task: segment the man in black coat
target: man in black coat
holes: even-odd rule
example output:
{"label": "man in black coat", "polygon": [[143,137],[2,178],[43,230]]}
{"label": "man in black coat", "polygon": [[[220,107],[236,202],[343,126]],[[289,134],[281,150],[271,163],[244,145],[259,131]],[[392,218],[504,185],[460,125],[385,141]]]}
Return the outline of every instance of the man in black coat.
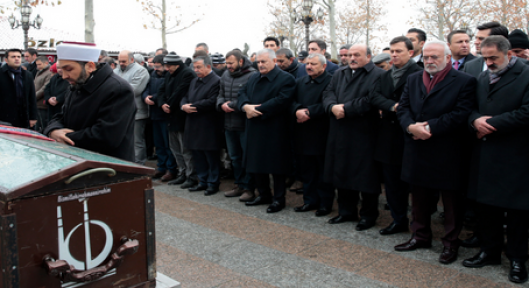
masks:
{"label": "man in black coat", "polygon": [[169,143],[171,151],[176,160],[180,176],[185,175],[185,182],[181,183],[182,176],[167,184],[183,184],[179,187],[186,189],[196,186],[198,182],[192,158],[192,152],[184,146],[183,140],[186,117],[186,113],[180,109],[180,105],[181,101],[188,92],[191,81],[196,78],[196,74],[189,68],[185,66],[180,56],[171,54],[167,54],[163,60],[166,72],[164,83],[159,89],[158,94],[156,99],[158,106],[162,108],[165,113],[169,114]]}
{"label": "man in black coat", "polygon": [[291,50],[287,48],[282,48],[276,51],[277,63],[280,69],[291,74],[295,79],[296,77],[298,72],[298,68],[303,65],[299,63]]}
{"label": "man in black coat", "polygon": [[394,247],[396,251],[410,251],[420,248],[431,247],[432,235],[431,226],[431,204],[436,199],[438,191],[442,196],[445,215],[445,234],[442,238],[444,248],[439,258],[439,263],[448,264],[456,260],[460,243],[458,236],[462,228],[464,193],[467,186],[469,161],[469,134],[466,128],[466,122],[475,102],[476,79],[465,73],[459,72],[452,68],[450,51],[446,43],[441,41],[430,41],[423,47],[424,71],[411,74],[406,84],[397,109],[397,115],[402,128],[407,132],[405,139],[402,169],[402,179],[411,185],[413,222],[411,228],[413,235],[410,240]]}
{"label": "man in black coat", "polygon": [[401,180],[402,160],[404,145],[404,134],[397,118],[396,113],[404,86],[409,75],[422,70],[411,57],[414,53],[411,41],[407,37],[401,36],[393,39],[390,43],[390,50],[393,62],[391,69],[380,76],[371,95],[371,104],[381,110],[381,116],[376,145],[375,160],[381,163],[387,201],[394,221],[387,227],[379,231],[381,235],[388,235],[408,231],[409,222],[407,215],[407,211],[409,195],[409,185],[405,182]]}
{"label": "man in black coat", "polygon": [[467,30],[454,30],[449,33],[447,37],[448,43],[450,49],[452,54],[451,63],[454,69],[461,71],[463,71],[464,67],[467,62],[477,58],[470,53],[470,44],[471,38],[468,34]]}
{"label": "man in black coat", "polygon": [[381,191],[379,172],[374,156],[377,131],[380,116],[377,109],[370,104],[369,94],[375,82],[384,71],[384,70],[375,66],[371,60],[371,50],[364,45],[354,45],[349,50],[350,62],[349,66],[338,69],[323,94],[323,105],[330,118],[329,136],[327,142],[324,173],[324,181],[333,184],[338,190],[339,215],[329,220],[329,224],[336,224],[348,221],[356,221],[358,217],[357,207],[361,193],[362,196],[362,207],[360,211],[361,220],[356,227],[357,232],[374,226],[378,215],[378,197]]}
{"label": "man in black coat", "polygon": [[[481,44],[484,39],[489,36],[498,35],[505,36],[503,37],[508,38],[508,29],[504,26],[497,22],[492,21],[482,24],[477,27],[477,31],[475,36],[475,40],[474,44],[478,55],[481,55]],[[484,59],[481,57],[477,57],[467,63],[461,70],[477,78],[481,73],[487,69],[487,65],[484,63]]]}
{"label": "man in black coat", "polygon": [[[529,135],[526,131],[529,127],[529,67],[513,55],[509,48],[509,42],[503,36],[489,36],[481,43],[481,52],[489,70],[481,74],[478,80],[476,108],[469,117],[469,123],[476,135],[472,154],[469,197],[477,202],[478,230],[482,243],[480,252],[473,257],[463,261],[463,266],[477,268],[489,265],[501,265],[501,256],[504,245],[503,225],[507,224],[507,236],[506,255],[512,264],[508,280],[518,283],[527,282],[527,272],[525,264],[528,258],[529,196],[527,192],[529,167],[529,155],[526,150],[529,145]],[[505,211],[507,216],[504,224]]]}
{"label": "man in black coat", "polygon": [[[256,186],[260,195],[253,200],[245,204],[249,206],[265,204],[271,204],[267,209],[267,214],[281,211],[285,206],[286,175],[291,174],[291,163],[290,134],[288,122],[288,112],[296,84],[293,77],[276,66],[276,59],[275,52],[270,49],[262,49],[257,54],[257,60],[259,71],[250,77],[247,83],[239,92],[238,109],[246,113],[246,142],[243,148],[244,153],[243,164],[247,172],[253,174]],[[269,180],[269,174],[273,174],[274,182],[274,194],[272,202]]]}
{"label": "man in black coat", "polygon": [[220,115],[215,108],[216,101],[219,91],[220,76],[212,72],[212,62],[209,56],[198,56],[193,61],[194,70],[198,78],[194,78],[191,82],[188,92],[180,102],[181,108],[187,115],[184,133],[184,146],[192,151],[193,155],[193,161],[199,181],[197,185],[189,188],[189,191],[201,191],[205,190],[204,195],[209,196],[214,194],[219,191],[220,156],[219,151],[222,145],[221,126]]}
{"label": "man in black coat", "polygon": [[326,58],[320,54],[310,54],[307,58],[305,64],[308,76],[296,79],[296,90],[291,109],[293,128],[294,151],[297,155],[296,160],[297,168],[302,178],[303,186],[303,196],[304,204],[294,209],[297,212],[304,212],[312,210],[317,210],[315,214],[318,217],[327,215],[331,212],[334,199],[334,190],[331,184],[324,183],[323,174],[326,141],[328,134],[329,118],[325,110],[322,102],[323,92],[330,82],[333,77],[325,70],[326,66]]}
{"label": "man in black coat", "polygon": [[27,63],[28,63],[27,70],[27,71],[31,73],[33,79],[35,78],[38,71],[37,66],[37,64],[35,62],[38,56],[38,52],[36,49],[32,48],[28,48],[24,54],[24,57]]}
{"label": "man in black coat", "polygon": [[94,44],[86,43],[82,44],[65,42],[57,46],[58,68],[63,70],[63,78],[69,82],[72,86],[65,96],[65,101],[62,112],[56,115],[45,129],[44,134],[59,142],[130,161],[134,161],[134,117],[136,110],[132,88],[125,80],[115,74],[106,63],[97,63],[100,52]]}
{"label": "man in black coat", "polygon": [[0,69],[0,121],[8,123],[14,127],[27,128],[33,127],[37,123],[38,114],[36,104],[36,94],[33,79],[33,75],[27,71],[21,68],[22,51],[18,49],[10,49],[6,51],[6,65],[3,65]]}
{"label": "man in black coat", "polygon": [[69,88],[69,83],[62,78],[62,69],[57,69],[57,74],[53,75],[49,82],[44,91],[44,98],[45,102],[48,106],[48,121],[52,119],[56,114],[61,112],[63,105],[65,101],[65,96]]}

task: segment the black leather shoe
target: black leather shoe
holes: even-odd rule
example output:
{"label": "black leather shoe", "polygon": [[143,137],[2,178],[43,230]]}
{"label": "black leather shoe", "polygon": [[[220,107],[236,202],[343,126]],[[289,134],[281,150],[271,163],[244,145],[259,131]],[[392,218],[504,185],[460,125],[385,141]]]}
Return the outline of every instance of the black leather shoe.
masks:
{"label": "black leather shoe", "polygon": [[269,205],[266,212],[269,213],[275,213],[281,211],[285,206],[285,204],[282,204],[277,201],[275,201],[270,205]]}
{"label": "black leather shoe", "polygon": [[175,179],[171,181],[170,181],[166,184],[171,185],[178,185],[182,184],[186,181],[186,177],[185,175],[181,175],[179,176]]}
{"label": "black leather shoe", "polygon": [[485,252],[481,251],[479,253],[472,257],[467,259],[462,262],[463,266],[470,268],[479,268],[490,265],[500,265],[501,263],[501,255],[495,256],[490,255]]}
{"label": "black leather shoe", "polygon": [[219,188],[215,186],[216,187],[210,186],[209,186],[204,193],[205,196],[210,196],[216,194],[219,190]]}
{"label": "black leather shoe", "polygon": [[347,222],[352,222],[358,220],[358,217],[350,216],[343,216],[339,215],[335,217],[330,219],[328,222],[330,224],[337,224]]}
{"label": "black leather shoe", "polygon": [[206,190],[208,188],[207,185],[203,184],[199,184],[195,186],[189,188],[188,191],[193,192]]}
{"label": "black leather shoe", "polygon": [[244,204],[247,206],[254,206],[258,205],[271,204],[272,202],[272,200],[267,198],[262,198],[261,196],[257,196],[253,201],[249,201]]}
{"label": "black leather shoe", "polygon": [[307,212],[312,210],[316,210],[317,208],[316,206],[308,204],[304,204],[304,205],[297,207],[294,208],[294,211],[297,212]]}
{"label": "black leather shoe", "polygon": [[356,226],[355,230],[357,231],[361,231],[366,230],[374,226],[375,226],[375,221],[370,221],[364,218],[362,218]]}
{"label": "black leather shoe", "polygon": [[196,186],[198,184],[197,181],[196,181],[192,179],[188,179],[179,187],[182,189],[186,189]]}
{"label": "black leather shoe", "polygon": [[394,247],[395,251],[402,252],[413,251],[420,248],[431,248],[431,243],[417,240],[413,238],[402,244],[397,245]]}
{"label": "black leather shoe", "polygon": [[326,216],[327,215],[331,213],[331,209],[322,208],[318,209],[315,213],[315,216],[318,217]]}
{"label": "black leather shoe", "polygon": [[166,172],[157,171],[152,177],[152,179],[158,179],[162,177]]}
{"label": "black leather shoe", "polygon": [[471,248],[476,248],[481,246],[481,242],[479,238],[475,235],[473,235],[473,236],[469,238],[462,241],[461,240],[461,245],[462,247]]}
{"label": "black leather shoe", "polygon": [[458,247],[450,247],[444,246],[442,253],[441,253],[439,258],[439,262],[443,264],[448,264],[452,263],[457,260],[458,254]]}
{"label": "black leather shoe", "polygon": [[511,266],[508,278],[511,282],[518,283],[523,283],[527,281],[528,280],[528,276],[526,267],[524,262],[518,261],[511,261]]}
{"label": "black leather shoe", "polygon": [[383,229],[378,232],[382,235],[390,235],[403,232],[408,232],[408,225],[398,224],[397,224],[394,222],[393,221],[390,225]]}

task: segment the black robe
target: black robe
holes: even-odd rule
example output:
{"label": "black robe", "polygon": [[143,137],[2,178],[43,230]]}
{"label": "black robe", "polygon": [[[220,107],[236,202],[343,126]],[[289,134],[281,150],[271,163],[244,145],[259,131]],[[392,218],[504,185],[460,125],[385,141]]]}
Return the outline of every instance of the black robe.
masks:
{"label": "black robe", "polygon": [[48,136],[53,130],[65,128],[75,130],[65,135],[76,144],[74,146],[129,161],[134,161],[134,119],[136,111],[132,86],[113,72],[109,65],[103,64],[100,68],[93,72],[88,81],[78,89],[71,88],[66,94],[62,112],[55,115],[43,132]]}
{"label": "black robe", "polygon": [[[362,68],[356,70],[354,77],[350,67],[342,67],[335,72],[332,81],[324,92],[323,104],[330,118],[330,128],[326,151],[324,181],[333,184],[336,188],[359,191],[367,193],[380,193],[381,189],[378,168],[374,158],[375,146],[379,117],[378,110],[370,104],[369,94],[376,80],[386,70],[376,67],[371,61]],[[337,120],[331,110],[334,104],[345,104],[345,118]]]}
{"label": "black robe", "polygon": [[248,173],[279,174],[287,175],[291,173],[291,159],[290,132],[288,123],[289,109],[295,88],[296,83],[294,77],[276,67],[267,74],[262,77],[260,73],[256,73],[250,77],[246,85],[239,90],[238,109],[242,111],[242,107],[247,104],[262,104],[255,109],[263,113],[261,116],[246,120],[246,127],[245,140],[243,146],[243,163]]}

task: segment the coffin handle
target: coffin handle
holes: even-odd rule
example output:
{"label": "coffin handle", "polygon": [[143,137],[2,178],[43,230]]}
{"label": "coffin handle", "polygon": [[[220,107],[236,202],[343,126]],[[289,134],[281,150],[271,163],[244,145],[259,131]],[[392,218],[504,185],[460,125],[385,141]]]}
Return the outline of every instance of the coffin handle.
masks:
{"label": "coffin handle", "polygon": [[43,260],[43,264],[49,275],[61,279],[64,283],[71,282],[75,282],[79,283],[97,280],[105,275],[111,270],[120,266],[124,260],[124,255],[131,255],[137,252],[139,247],[139,240],[131,240],[124,237],[122,239],[122,244],[114,253],[110,255],[110,259],[103,265],[85,271],[81,270],[76,270],[73,265],[69,265],[66,260],[55,260],[50,255],[46,255]]}
{"label": "coffin handle", "polygon": [[72,176],[63,182],[66,184],[69,184],[77,179],[91,174],[100,172],[104,172],[108,173],[108,177],[112,177],[116,175],[116,171],[114,169],[108,168],[96,168],[92,169],[84,171]]}

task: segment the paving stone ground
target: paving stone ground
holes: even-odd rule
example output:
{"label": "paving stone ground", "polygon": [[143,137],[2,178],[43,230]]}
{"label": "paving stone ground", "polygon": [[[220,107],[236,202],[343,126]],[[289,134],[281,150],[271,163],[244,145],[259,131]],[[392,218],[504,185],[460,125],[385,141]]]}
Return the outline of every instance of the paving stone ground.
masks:
{"label": "paving stone ground", "polygon": [[[433,215],[434,241],[432,248],[406,253],[395,252],[392,247],[409,239],[410,232],[389,236],[382,236],[377,232],[391,222],[390,212],[382,210],[385,197],[381,196],[380,216],[375,227],[359,233],[353,229],[357,222],[332,225],[326,223],[329,218],[337,215],[336,203],[331,215],[317,219],[312,212],[296,213],[292,208],[302,203],[302,196],[291,192],[287,193],[287,208],[277,214],[266,214],[266,206],[247,207],[236,198],[226,198],[220,192],[212,196],[204,196],[202,192],[190,192],[154,180],[156,208],[157,268],[160,272],[180,282],[182,288],[235,287],[442,287],[529,287],[529,284],[516,285],[508,281],[509,263],[503,254],[503,265],[478,269],[465,268],[461,264],[462,260],[477,253],[477,249],[460,248],[459,261],[449,265],[439,264],[438,258],[442,245],[439,239],[443,233],[442,222],[437,213]],[[221,189],[228,190],[233,184],[228,181],[221,184]],[[461,238],[470,232],[465,230]]]}

